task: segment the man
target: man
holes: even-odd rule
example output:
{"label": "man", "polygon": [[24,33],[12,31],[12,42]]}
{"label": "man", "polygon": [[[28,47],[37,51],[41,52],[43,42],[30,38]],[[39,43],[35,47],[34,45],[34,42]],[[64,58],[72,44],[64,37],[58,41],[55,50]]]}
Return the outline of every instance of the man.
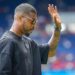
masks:
{"label": "man", "polygon": [[30,34],[33,30],[35,26],[37,17],[37,13],[35,8],[31,5],[27,3],[24,3],[20,4],[20,5],[16,7],[14,15],[14,20],[12,26],[9,31],[5,32],[5,34],[1,37],[0,42],[0,75],[41,75],[41,64],[46,64],[48,56],[48,53],[50,57],[51,56],[55,55],[56,51],[56,48],[59,40],[60,34],[61,25],[61,21],[58,14],[56,7],[57,6],[50,5],[49,3],[48,10],[50,15],[51,13],[51,16],[55,23],[55,29],[53,34],[51,38],[47,44],[41,45],[37,45],[34,41],[27,37],[26,36]]}

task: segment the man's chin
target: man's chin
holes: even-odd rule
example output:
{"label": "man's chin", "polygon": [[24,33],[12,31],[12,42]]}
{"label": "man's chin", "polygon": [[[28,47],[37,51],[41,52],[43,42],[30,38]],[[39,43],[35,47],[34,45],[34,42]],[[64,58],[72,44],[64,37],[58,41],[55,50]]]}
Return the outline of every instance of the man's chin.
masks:
{"label": "man's chin", "polygon": [[28,31],[27,33],[24,34],[27,36],[29,36],[32,32],[34,30],[30,30],[32,31]]}
{"label": "man's chin", "polygon": [[32,32],[32,31],[24,34],[27,36],[29,36]]}

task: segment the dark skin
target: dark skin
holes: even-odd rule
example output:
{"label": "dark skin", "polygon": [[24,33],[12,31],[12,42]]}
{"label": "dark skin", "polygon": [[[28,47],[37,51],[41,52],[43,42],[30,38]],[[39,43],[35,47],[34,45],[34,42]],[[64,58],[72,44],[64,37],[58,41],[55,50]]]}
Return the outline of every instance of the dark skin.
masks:
{"label": "dark skin", "polygon": [[[15,33],[16,35],[21,36],[25,34],[26,36],[26,34],[30,34],[34,29],[36,24],[37,14],[33,13],[35,12],[31,12],[27,15],[28,14],[16,13],[14,17],[14,21],[12,26],[10,30],[11,31]],[[56,6],[50,5],[49,3],[48,7],[48,11],[52,18],[56,26],[59,30],[57,30],[55,29],[53,34],[52,35],[52,36],[48,43],[50,47],[49,53],[49,57],[51,57],[55,55],[56,53],[56,47],[57,47],[60,35],[61,21],[61,20],[57,11],[57,10]]]}
{"label": "dark skin", "polygon": [[37,16],[35,13],[31,12],[28,14],[16,13],[14,17],[14,21],[12,26],[10,30],[11,31],[15,33],[16,35],[21,36],[28,33],[29,34],[34,30],[36,22],[33,22],[36,20]]}
{"label": "dark skin", "polygon": [[60,36],[61,23],[61,20],[57,10],[57,7],[52,4],[51,6],[49,3],[48,9],[49,13],[51,16],[55,24],[55,26],[60,30],[55,29],[53,34],[51,38],[48,43],[49,43],[51,51],[50,49],[49,53],[49,57],[51,57],[55,55],[56,53],[56,48],[58,44]]}

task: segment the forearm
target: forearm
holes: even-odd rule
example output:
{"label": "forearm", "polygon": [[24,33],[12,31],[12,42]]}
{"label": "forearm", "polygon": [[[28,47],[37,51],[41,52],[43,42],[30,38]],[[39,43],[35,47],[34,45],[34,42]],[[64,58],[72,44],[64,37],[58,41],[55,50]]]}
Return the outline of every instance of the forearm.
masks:
{"label": "forearm", "polygon": [[48,56],[51,57],[55,55],[56,53],[56,49],[59,41],[60,35],[60,29],[55,28],[55,29],[51,38],[48,43],[50,47],[49,54]]}
{"label": "forearm", "polygon": [[61,21],[60,17],[58,13],[57,7],[52,4],[53,5],[49,4],[48,9],[49,12],[54,22],[56,27],[55,28],[54,32],[51,38],[48,43],[50,47],[49,54],[49,56],[54,56],[56,52],[56,48],[58,44],[60,35],[61,25]]}

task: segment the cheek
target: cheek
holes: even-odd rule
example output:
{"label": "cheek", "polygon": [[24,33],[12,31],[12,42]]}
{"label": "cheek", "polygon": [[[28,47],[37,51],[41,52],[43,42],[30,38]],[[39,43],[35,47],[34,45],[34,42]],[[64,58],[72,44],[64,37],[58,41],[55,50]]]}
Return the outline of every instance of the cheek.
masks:
{"label": "cheek", "polygon": [[26,30],[26,31],[30,29],[30,25],[28,23],[24,23],[24,30]]}
{"label": "cheek", "polygon": [[29,24],[29,23],[24,21],[23,24],[25,29],[28,28]]}
{"label": "cheek", "polygon": [[29,23],[29,22],[25,24],[28,30],[29,29],[33,26]]}

